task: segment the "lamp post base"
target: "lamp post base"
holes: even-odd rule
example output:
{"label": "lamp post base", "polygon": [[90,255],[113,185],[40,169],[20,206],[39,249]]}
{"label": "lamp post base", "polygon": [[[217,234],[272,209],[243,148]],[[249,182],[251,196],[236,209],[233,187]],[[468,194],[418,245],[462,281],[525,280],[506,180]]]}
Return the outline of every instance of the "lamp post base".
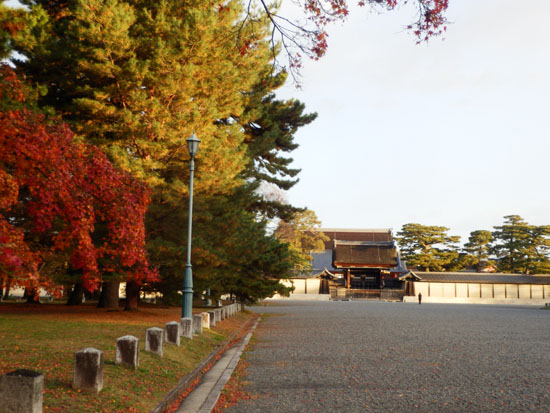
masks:
{"label": "lamp post base", "polygon": [[192,318],[193,289],[192,274],[192,269],[190,264],[186,264],[184,275],[184,280],[182,292],[182,318]]}
{"label": "lamp post base", "polygon": [[206,294],[206,306],[210,307],[212,305],[212,301],[210,295],[210,289],[207,289]]}

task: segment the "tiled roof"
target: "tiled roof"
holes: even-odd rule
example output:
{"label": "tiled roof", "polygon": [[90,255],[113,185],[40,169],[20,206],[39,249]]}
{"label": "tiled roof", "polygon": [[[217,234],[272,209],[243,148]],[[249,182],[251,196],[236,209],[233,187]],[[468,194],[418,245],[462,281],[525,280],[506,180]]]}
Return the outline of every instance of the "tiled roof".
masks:
{"label": "tiled roof", "polygon": [[415,275],[425,282],[454,282],[477,283],[506,284],[550,284],[550,275],[546,274],[540,275],[511,274],[497,273],[485,273],[451,272],[427,272],[413,271],[414,275]]}
{"label": "tiled roof", "polygon": [[335,243],[334,257],[333,261],[337,268],[359,268],[363,267],[378,268],[389,268],[397,266],[397,252],[396,248],[392,242],[359,242],[339,241]]}
{"label": "tiled roof", "polygon": [[312,257],[313,257],[311,274],[313,275],[322,272],[325,268],[329,271],[334,271],[335,269],[332,264],[332,250],[326,250],[323,252],[315,253],[311,253]]}
{"label": "tiled roof", "polygon": [[334,240],[363,241],[393,241],[392,233],[390,229],[355,229],[333,228],[323,228],[319,229],[329,238],[325,243],[325,249],[332,249]]}

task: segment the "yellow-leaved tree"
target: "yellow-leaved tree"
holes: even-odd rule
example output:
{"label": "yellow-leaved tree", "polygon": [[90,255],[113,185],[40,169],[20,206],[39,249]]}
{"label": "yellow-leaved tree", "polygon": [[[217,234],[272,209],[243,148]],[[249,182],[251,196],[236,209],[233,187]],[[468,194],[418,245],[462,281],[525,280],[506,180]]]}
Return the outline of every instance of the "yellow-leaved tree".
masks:
{"label": "yellow-leaved tree", "polygon": [[297,212],[292,219],[285,221],[281,220],[275,232],[275,236],[279,239],[289,244],[289,248],[296,255],[297,259],[294,269],[296,273],[301,274],[311,270],[312,258],[311,252],[319,252],[325,250],[325,244],[323,243],[329,239],[320,229],[321,223],[314,211],[307,209],[301,212]]}

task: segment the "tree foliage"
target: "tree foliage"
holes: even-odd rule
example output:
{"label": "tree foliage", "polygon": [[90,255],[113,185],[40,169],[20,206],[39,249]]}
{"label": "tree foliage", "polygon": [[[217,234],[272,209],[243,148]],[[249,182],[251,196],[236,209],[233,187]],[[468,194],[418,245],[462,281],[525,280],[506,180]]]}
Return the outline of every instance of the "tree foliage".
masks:
{"label": "tree foliage", "polygon": [[41,105],[50,105],[60,112],[75,131],[107,152],[116,165],[147,181],[153,187],[161,186],[168,197],[186,192],[188,156],[184,140],[195,130],[202,140],[197,162],[196,190],[207,194],[224,190],[228,191],[238,183],[235,179],[246,163],[246,148],[242,145],[244,136],[237,122],[215,123],[220,119],[230,119],[241,114],[248,98],[246,92],[256,83],[263,67],[270,65],[268,45],[260,40],[266,35],[267,25],[256,24],[254,34],[244,26],[238,39],[231,35],[242,11],[239,1],[226,2],[222,5],[213,1],[194,1],[183,7],[177,1],[162,1],[77,0],[69,2],[26,1],[33,8],[27,19],[27,24],[14,41],[15,50],[27,59],[14,62],[34,82],[47,88],[48,93],[41,99]]}
{"label": "tree foliage", "polygon": [[459,253],[455,244],[460,238],[446,235],[448,228],[442,227],[430,227],[418,224],[405,224],[396,237],[404,258],[412,265],[424,270],[449,271],[473,267],[478,271],[495,265],[500,272],[531,274],[540,273],[550,273],[550,225],[529,225],[520,215],[509,215],[504,217],[504,221],[502,225],[494,227],[494,231],[478,230],[471,232],[468,242],[464,244],[463,252]]}
{"label": "tree foliage", "polygon": [[404,225],[395,237],[401,250],[402,256],[410,266],[415,266],[424,271],[444,271],[448,269],[452,270],[456,269],[456,262],[459,257],[456,244],[460,241],[460,236],[451,236],[447,234],[449,228],[438,226],[427,226],[415,223],[410,223]]}
{"label": "tree foliage", "polygon": [[464,250],[467,255],[465,262],[465,266],[474,266],[478,272],[483,268],[481,267],[490,265],[489,254],[490,245],[493,239],[490,231],[484,230],[477,230],[470,233],[468,242],[464,244]]}
{"label": "tree foliage", "polygon": [[5,109],[15,102],[32,107],[33,91],[19,81],[12,69],[4,65],[0,69],[0,98],[2,102],[0,114],[0,241],[0,276],[12,278],[11,284],[24,286],[35,290],[39,287],[53,288],[57,275],[71,271],[79,276],[86,289],[93,291],[104,277],[115,276],[139,282],[152,280],[157,276],[149,268],[145,248],[144,216],[149,200],[149,192],[146,186],[126,173],[117,170],[97,148],[78,142],[66,124],[26,108]]}
{"label": "tree foliage", "polygon": [[529,225],[520,215],[509,215],[504,217],[504,221],[503,225],[494,227],[495,231],[491,232],[495,243],[491,246],[491,251],[494,255],[500,271],[510,272],[514,273],[518,272],[527,273],[542,273],[550,271],[550,226],[546,225],[541,226]]}
{"label": "tree foliage", "polygon": [[[193,230],[193,268],[194,290],[199,293],[209,288],[213,300],[218,298],[226,292],[246,303],[278,293],[285,295],[290,291],[279,281],[290,277],[295,258],[285,243],[281,242],[266,231],[267,220],[258,220],[249,207],[256,200],[247,185],[235,189],[231,194],[219,194],[215,196],[197,198],[195,204]],[[170,211],[160,208],[165,214],[157,221],[156,230],[151,231],[151,245],[152,262],[159,265],[163,280],[154,287],[163,294],[165,302],[177,302],[179,298],[177,291],[181,288],[183,271],[185,263],[185,237],[183,233],[169,230],[187,219],[187,211],[183,205]],[[149,214],[150,220],[153,214]],[[153,210],[157,207],[152,205]]]}
{"label": "tree foliage", "polygon": [[298,129],[307,125],[316,119],[317,114],[304,114],[305,104],[293,99],[285,100],[277,100],[273,91],[283,85],[287,78],[286,73],[282,72],[274,76],[270,72],[266,72],[259,83],[253,87],[252,91],[249,95],[249,100],[242,115],[233,117],[242,127],[245,133],[244,143],[246,147],[248,162],[241,175],[244,180],[255,195],[255,199],[252,205],[252,211],[256,213],[262,218],[270,219],[277,218],[285,220],[291,219],[294,214],[304,210],[292,206],[283,200],[266,196],[260,189],[269,186],[283,190],[287,190],[293,187],[298,181],[296,177],[301,170],[290,167],[294,159],[286,156],[299,146],[294,141],[294,135]]}
{"label": "tree foliage", "polygon": [[[208,288],[213,291],[230,293],[242,301],[251,302],[261,298],[271,296],[276,293],[283,295],[288,295],[290,289],[279,282],[290,277],[296,259],[288,245],[267,232],[266,228],[267,220],[257,220],[252,212],[248,211],[247,204],[254,201],[248,188],[245,186],[236,191],[231,196],[216,200],[215,209],[209,211],[210,217],[214,222],[214,227],[202,216],[197,225],[206,231],[210,229],[209,237],[203,237],[203,245],[207,250],[216,252],[215,258],[218,265],[214,268],[209,267],[203,261],[198,283],[204,282],[203,289]],[[203,270],[209,268],[208,274]]]}
{"label": "tree foliage", "polygon": [[[269,3],[264,0],[248,0],[244,5],[244,10],[235,26],[240,53],[246,53],[250,48],[254,48],[257,40],[268,35],[275,66],[286,70],[297,80],[304,57],[317,60],[325,54],[328,46],[327,26],[332,23],[345,21],[350,12],[348,3],[344,0],[305,0],[297,2],[303,13],[302,18],[293,18],[280,13],[279,8],[280,3]],[[416,8],[416,18],[411,22],[404,22],[404,26],[414,35],[419,43],[426,41],[433,37],[442,35],[447,30],[447,19],[445,15],[448,7],[448,0],[358,0],[357,5],[378,10],[394,10],[410,4]],[[119,23],[128,23],[121,17],[127,14],[123,2],[112,1],[104,2],[113,12],[108,15],[107,20],[119,20]],[[61,16],[65,14],[64,6],[68,3],[41,1],[46,5],[49,12]],[[278,63],[278,54],[282,47],[288,60],[286,65]],[[270,25],[269,35],[264,32],[264,23],[256,24],[264,18],[269,19]],[[89,12],[99,13],[98,2],[90,2]],[[22,0],[24,4],[32,5],[38,2],[31,0]],[[231,8],[231,4],[220,7],[226,11]],[[252,29],[253,39],[247,36]],[[191,9],[199,3],[190,3]],[[13,29],[13,25],[8,25],[8,29]],[[147,6],[147,1],[140,4]],[[95,30],[104,28],[100,25]],[[128,46],[123,41],[122,46]],[[156,13],[151,8],[152,14]],[[103,24],[106,19],[101,19]]]}
{"label": "tree foliage", "polygon": [[312,262],[311,252],[322,251],[325,249],[324,242],[330,239],[320,231],[321,224],[314,211],[305,209],[305,211],[296,213],[292,219],[288,221],[281,220],[275,232],[275,236],[282,241],[288,243],[291,250],[297,256],[298,260],[294,266],[294,270],[299,273],[307,271],[311,269],[311,260]]}
{"label": "tree foliage", "polygon": [[[164,281],[156,286],[168,295],[177,290],[183,275],[182,266],[185,257],[189,168],[185,139],[195,130],[201,141],[195,173],[196,222],[193,253],[198,289],[209,282],[220,291],[225,287],[215,280],[240,273],[246,280],[245,269],[254,262],[263,281],[272,287],[260,291],[280,288],[277,279],[288,274],[285,248],[265,232],[264,217],[293,213],[293,209],[277,202],[267,202],[255,192],[260,182],[277,179],[277,185],[290,187],[284,176],[294,177],[298,171],[290,167],[291,160],[276,154],[294,150],[293,135],[297,128],[311,122],[315,116],[303,114],[303,105],[296,101],[281,101],[274,98],[272,91],[283,84],[286,77],[283,73],[273,74],[268,37],[268,20],[260,15],[243,25],[241,2],[194,1],[184,6],[175,1],[74,0],[68,2],[39,0],[26,1],[32,11],[22,16],[25,24],[11,39],[13,46],[25,59],[13,59],[17,69],[45,91],[39,102],[40,107],[51,106],[89,143],[99,146],[117,166],[146,181],[153,188],[151,205],[147,212],[148,249]],[[241,241],[226,242],[229,234],[242,234]],[[269,260],[261,258],[276,253],[281,256]],[[226,225],[231,232],[219,232]],[[252,177],[254,168],[260,176]]]}

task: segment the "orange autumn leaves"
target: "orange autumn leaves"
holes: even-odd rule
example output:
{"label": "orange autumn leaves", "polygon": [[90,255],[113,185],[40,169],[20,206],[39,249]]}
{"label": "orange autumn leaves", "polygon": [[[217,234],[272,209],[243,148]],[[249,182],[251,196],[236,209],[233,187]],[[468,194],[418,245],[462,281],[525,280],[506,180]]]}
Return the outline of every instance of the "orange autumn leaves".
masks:
{"label": "orange autumn leaves", "polygon": [[150,200],[148,187],[124,172],[115,169],[103,153],[94,147],[77,142],[67,125],[56,120],[49,120],[44,116],[24,107],[26,97],[24,85],[18,80],[12,69],[4,65],[0,71],[0,100],[23,103],[22,108],[0,110],[0,234],[0,278],[11,277],[11,284],[26,287],[35,290],[39,287],[53,288],[54,282],[44,269],[53,261],[82,275],[82,283],[90,291],[96,290],[104,274],[115,273],[140,282],[154,280],[157,274],[150,269],[146,258],[144,216]]}

